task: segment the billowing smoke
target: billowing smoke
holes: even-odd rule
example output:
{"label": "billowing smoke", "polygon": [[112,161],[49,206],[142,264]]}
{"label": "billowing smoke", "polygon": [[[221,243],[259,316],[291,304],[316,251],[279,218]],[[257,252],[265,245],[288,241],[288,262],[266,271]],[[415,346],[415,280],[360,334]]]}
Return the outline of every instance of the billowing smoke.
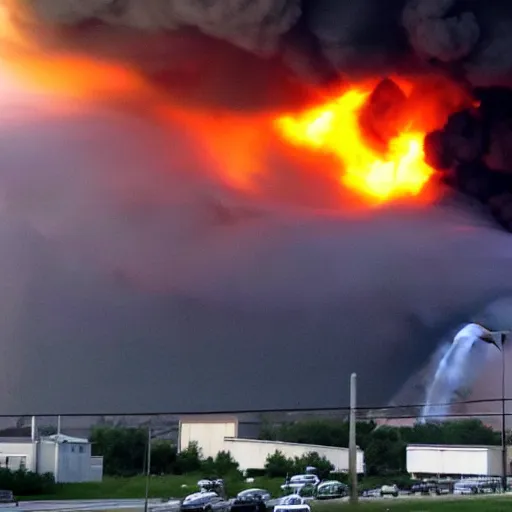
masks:
{"label": "billowing smoke", "polygon": [[[193,411],[346,406],[349,373],[359,372],[361,404],[381,406],[430,358],[441,336],[510,290],[512,240],[462,199],[450,196],[428,209],[391,206],[356,218],[343,208],[322,212],[304,207],[301,200],[282,202],[236,191],[218,179],[211,161],[179,118],[162,116],[162,96],[144,92],[127,97],[92,102],[77,98],[35,95],[20,84],[4,85],[0,114],[1,247],[4,274],[12,277],[2,321],[2,407],[13,414],[75,412],[87,413]],[[456,2],[401,2],[277,1],[97,1],[34,0],[10,5],[22,30],[34,35],[34,23],[46,48],[77,49],[134,64],[182,105],[190,99],[241,106],[272,105],[283,91],[303,94],[283,77],[279,57],[305,82],[326,82],[339,74],[422,67],[434,59],[470,80],[484,72],[484,53],[503,36],[488,13],[457,11]],[[178,89],[174,83],[203,71],[209,47],[225,73],[205,72],[205,88],[193,89],[186,80]],[[314,193],[314,187],[296,185],[299,171],[281,165],[282,189],[298,188],[294,199]],[[205,36],[221,39],[268,60],[264,63],[223,46]],[[267,78],[256,88],[251,65]],[[509,73],[505,63],[494,75],[499,82]],[[137,52],[146,40],[151,51]],[[245,92],[234,102],[234,89]],[[231,59],[244,66],[242,75]],[[329,187],[314,181],[317,190]]]}
{"label": "billowing smoke", "polygon": [[506,50],[510,45],[512,17],[512,8],[507,3],[496,0],[485,2],[454,0],[391,0],[385,3],[375,0],[362,0],[358,2],[340,2],[336,0],[260,0],[249,2],[238,0],[193,1],[183,0],[150,0],[142,4],[136,0],[31,0],[25,1],[9,0],[11,12],[26,25],[48,28],[78,27],[93,34],[99,25],[140,30],[150,34],[170,32],[193,27],[205,35],[227,41],[238,47],[263,57],[280,57],[303,78],[314,80],[327,80],[335,76],[365,70],[373,74],[377,71],[388,72],[393,68],[404,69],[428,65],[465,78],[475,85],[501,85],[510,81],[512,59]]}

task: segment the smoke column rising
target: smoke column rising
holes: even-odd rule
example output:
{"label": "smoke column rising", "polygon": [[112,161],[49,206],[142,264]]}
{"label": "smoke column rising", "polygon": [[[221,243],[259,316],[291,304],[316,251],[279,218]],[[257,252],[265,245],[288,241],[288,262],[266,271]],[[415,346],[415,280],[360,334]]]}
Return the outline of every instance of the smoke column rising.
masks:
{"label": "smoke column rising", "polygon": [[[510,290],[512,243],[510,236],[493,229],[470,207],[450,200],[426,210],[391,207],[356,218],[342,206],[328,212],[241,193],[225,185],[180,121],[147,114],[162,111],[162,98],[149,87],[123,96],[105,81],[88,82],[84,74],[83,87],[93,98],[74,98],[70,91],[44,95],[14,81],[0,99],[0,182],[2,193],[0,244],[5,254],[0,260],[4,275],[19,276],[2,300],[14,313],[2,316],[2,410],[13,414],[63,412],[100,413],[183,411],[336,406],[347,405],[349,372],[359,372],[361,405],[382,405],[434,351],[441,335]],[[66,23],[77,21],[69,12],[62,18],[56,0],[50,12]],[[304,374],[313,377],[314,385],[304,387]],[[211,31],[218,32],[223,25],[213,21]]]}
{"label": "smoke column rising", "polygon": [[449,404],[457,391],[467,386],[471,386],[485,366],[486,356],[490,347],[479,341],[484,331],[482,327],[476,324],[468,324],[459,330],[455,336],[451,345],[441,360],[436,370],[433,381],[427,392],[426,403],[421,416],[424,421],[429,419],[429,415],[438,418],[446,415],[449,411],[449,405],[435,405],[438,404]]}

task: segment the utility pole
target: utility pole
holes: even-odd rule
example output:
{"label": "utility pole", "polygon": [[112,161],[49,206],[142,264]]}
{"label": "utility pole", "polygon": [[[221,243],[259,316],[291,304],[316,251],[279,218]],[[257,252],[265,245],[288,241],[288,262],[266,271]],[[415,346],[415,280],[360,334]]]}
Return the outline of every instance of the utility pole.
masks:
{"label": "utility pole", "polygon": [[501,438],[502,460],[502,489],[504,494],[507,490],[507,451],[506,428],[506,383],[505,379],[506,375],[505,362],[505,344],[508,332],[500,332],[500,338],[501,360],[502,366],[501,401]]}
{"label": "utility pole", "polygon": [[144,512],[148,512],[149,488],[150,483],[151,467],[151,428],[149,424],[148,426],[147,452],[146,455],[146,480],[145,493]]}
{"label": "utility pole", "polygon": [[[502,476],[501,480],[502,484],[502,491],[504,494],[507,490],[507,466],[508,466],[506,430],[506,375],[505,352],[505,344],[509,335],[511,334],[511,330],[505,331],[492,331],[481,325],[480,326],[483,330],[479,337],[480,340],[484,342],[492,345],[498,349],[501,353],[501,438],[501,454]],[[499,345],[496,340],[496,339],[499,336],[500,341]]]}
{"label": "utility pole", "polygon": [[356,428],[356,402],[357,394],[356,396],[357,377],[356,373],[352,373],[350,380],[350,409],[349,432],[349,470],[351,487],[350,490],[350,504],[358,504],[358,491],[357,462]]}

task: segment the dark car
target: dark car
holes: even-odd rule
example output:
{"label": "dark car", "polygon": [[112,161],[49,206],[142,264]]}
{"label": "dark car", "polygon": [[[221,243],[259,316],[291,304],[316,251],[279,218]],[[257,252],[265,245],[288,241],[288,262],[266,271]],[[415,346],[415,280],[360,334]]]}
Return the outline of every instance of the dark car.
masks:
{"label": "dark car", "polygon": [[228,512],[230,508],[230,503],[216,493],[211,491],[207,491],[205,492],[200,492],[189,495],[183,500],[180,506],[180,510],[183,512]]}
{"label": "dark car", "polygon": [[268,503],[271,498],[271,494],[267,490],[261,489],[247,489],[247,490],[240,492],[231,504],[231,512],[265,512],[268,507]]}
{"label": "dark car", "polygon": [[336,499],[344,497],[348,495],[348,486],[338,481],[327,481],[320,484],[316,489],[316,500],[323,500]]}
{"label": "dark car", "polygon": [[4,490],[0,490],[0,503],[8,504],[15,504],[15,507],[19,505],[18,501],[14,496],[12,491]]}
{"label": "dark car", "polygon": [[438,496],[441,494],[448,494],[453,492],[453,485],[449,482],[439,482],[428,481],[424,482],[419,482],[415,484],[411,487],[411,493],[416,494],[437,494]]}

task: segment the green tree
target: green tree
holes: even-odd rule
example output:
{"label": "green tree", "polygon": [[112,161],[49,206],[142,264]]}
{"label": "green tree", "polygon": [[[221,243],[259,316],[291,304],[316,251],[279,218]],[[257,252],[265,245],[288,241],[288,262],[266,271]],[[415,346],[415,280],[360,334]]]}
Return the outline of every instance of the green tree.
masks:
{"label": "green tree", "polygon": [[202,461],[202,457],[200,448],[196,442],[191,442],[186,449],[181,451],[177,456],[176,460],[175,473],[178,474],[184,474],[198,471],[201,469]]}
{"label": "green tree", "polygon": [[374,430],[370,440],[365,450],[365,457],[367,473],[370,475],[380,475],[393,473],[397,473],[405,471],[405,444],[401,438],[399,429],[391,427],[383,427]]}
{"label": "green tree", "polygon": [[[274,427],[266,422],[260,431],[260,439],[271,440],[327,446],[347,447],[349,438],[349,423],[345,421],[327,419],[323,420],[308,420],[282,424]],[[363,450],[368,442],[370,436],[376,425],[373,421],[367,421],[363,422],[358,422],[356,430],[357,434],[357,443]]]}
{"label": "green tree", "polygon": [[294,472],[299,473],[304,473],[307,467],[311,466],[316,468],[318,476],[322,479],[326,479],[329,475],[332,470],[334,470],[334,466],[325,456],[321,456],[316,452],[309,452],[303,456],[295,459]]}
{"label": "green tree", "polygon": [[175,446],[169,441],[161,440],[153,441],[151,448],[151,474],[172,474],[175,469],[177,457],[177,451]]}
{"label": "green tree", "polygon": [[104,458],[104,471],[106,475],[125,476],[129,476],[141,473],[144,465],[147,440],[147,433],[146,429],[106,426],[95,426],[91,431],[90,439],[92,446],[93,455],[102,455]]}
{"label": "green tree", "polygon": [[274,478],[279,477],[283,478],[287,475],[294,472],[295,465],[294,461],[288,458],[281,452],[277,450],[266,458],[265,469],[267,474],[270,478]]}
{"label": "green tree", "polygon": [[229,451],[219,451],[214,460],[214,469],[217,476],[223,477],[229,475],[235,475],[238,473],[239,465],[234,459]]}

